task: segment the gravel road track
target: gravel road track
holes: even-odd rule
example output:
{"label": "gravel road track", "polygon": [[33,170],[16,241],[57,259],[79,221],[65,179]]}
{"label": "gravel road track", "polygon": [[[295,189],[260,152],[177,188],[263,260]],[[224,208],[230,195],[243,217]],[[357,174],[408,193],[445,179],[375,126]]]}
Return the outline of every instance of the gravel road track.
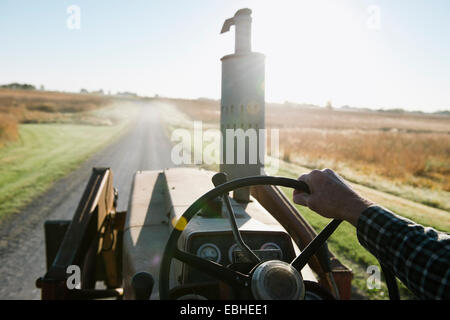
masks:
{"label": "gravel road track", "polygon": [[119,191],[118,210],[126,210],[132,179],[137,170],[146,170],[161,169],[173,166],[170,155],[171,151],[171,143],[161,122],[158,106],[151,102],[141,105],[138,117],[127,132],[112,144],[92,156],[76,170],[54,184],[52,188],[42,196],[37,199],[20,213],[11,216],[0,223],[0,299],[40,299],[40,290],[35,287],[35,280],[45,273],[44,221],[48,219],[71,219],[91,173],[92,166],[111,167],[113,171],[114,185]]}

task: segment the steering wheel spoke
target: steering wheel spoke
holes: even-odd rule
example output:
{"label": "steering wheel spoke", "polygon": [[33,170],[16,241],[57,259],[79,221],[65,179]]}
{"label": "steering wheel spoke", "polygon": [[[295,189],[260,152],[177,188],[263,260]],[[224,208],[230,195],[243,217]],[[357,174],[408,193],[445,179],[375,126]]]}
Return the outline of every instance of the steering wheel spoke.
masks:
{"label": "steering wheel spoke", "polygon": [[182,262],[215,278],[223,281],[233,287],[246,287],[250,285],[250,278],[249,276],[236,271],[232,270],[212,261],[206,260],[190,253],[182,251],[177,248],[174,253],[173,257]]}
{"label": "steering wheel spoke", "polygon": [[327,240],[340,224],[343,220],[334,219],[315,237],[301,253],[300,255],[291,262],[291,265],[299,271],[303,269],[303,268],[308,262],[313,255],[316,254],[319,249],[324,245]]}

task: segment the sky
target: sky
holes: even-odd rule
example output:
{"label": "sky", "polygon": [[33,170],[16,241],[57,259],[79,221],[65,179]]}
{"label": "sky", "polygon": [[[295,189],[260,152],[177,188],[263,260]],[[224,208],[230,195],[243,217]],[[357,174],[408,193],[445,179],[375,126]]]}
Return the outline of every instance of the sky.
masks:
{"label": "sky", "polygon": [[[146,96],[158,95],[171,97],[220,99],[221,57],[234,52],[234,26],[229,33],[219,34],[224,21],[241,8],[247,7],[253,10],[253,50],[266,54],[266,101],[308,103],[324,105],[329,101],[336,107],[400,108],[425,111],[450,110],[450,0],[291,0],[266,1],[262,0],[94,0],[44,0],[38,1],[0,0],[0,84],[16,82],[44,85],[46,89],[77,92],[82,88],[113,93],[127,91]],[[74,19],[74,11],[67,11],[72,6],[79,8],[79,19]]]}

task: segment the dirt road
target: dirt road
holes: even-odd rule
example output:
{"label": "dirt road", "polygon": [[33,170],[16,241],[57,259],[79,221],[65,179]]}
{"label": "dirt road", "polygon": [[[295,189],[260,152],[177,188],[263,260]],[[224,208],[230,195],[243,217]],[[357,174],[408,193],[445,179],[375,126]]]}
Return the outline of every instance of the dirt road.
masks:
{"label": "dirt road", "polygon": [[119,210],[126,210],[127,203],[133,176],[137,170],[161,169],[173,166],[170,156],[171,144],[161,123],[158,107],[150,102],[141,106],[139,116],[128,132],[123,135],[114,143],[90,158],[78,169],[56,183],[49,191],[26,208],[19,214],[14,215],[0,224],[0,299],[40,299],[40,291],[35,288],[35,279],[45,274],[45,254],[43,224],[46,219],[71,219],[94,166],[112,167],[114,177],[114,185],[119,191],[119,199],[118,204]]}

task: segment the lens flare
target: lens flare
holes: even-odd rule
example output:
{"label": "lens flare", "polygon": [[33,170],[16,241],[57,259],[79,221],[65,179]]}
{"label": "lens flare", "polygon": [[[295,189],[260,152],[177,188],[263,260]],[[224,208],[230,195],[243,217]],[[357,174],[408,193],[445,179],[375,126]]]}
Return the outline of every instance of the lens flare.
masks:
{"label": "lens flare", "polygon": [[183,231],[185,228],[187,224],[187,221],[184,217],[180,217],[177,221],[177,219],[175,216],[172,220],[172,226],[176,229],[180,231]]}

